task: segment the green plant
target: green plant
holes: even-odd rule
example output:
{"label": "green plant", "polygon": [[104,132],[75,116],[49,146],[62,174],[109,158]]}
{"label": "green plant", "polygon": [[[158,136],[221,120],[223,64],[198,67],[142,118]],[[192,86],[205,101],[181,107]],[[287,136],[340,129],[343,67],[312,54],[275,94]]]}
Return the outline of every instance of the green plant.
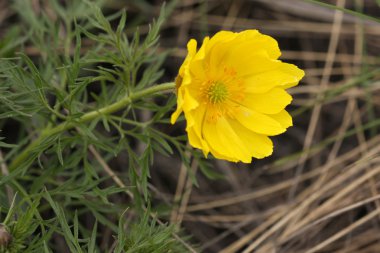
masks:
{"label": "green plant", "polygon": [[[175,2],[161,9],[161,14],[152,24],[146,34],[140,35],[138,28],[131,34],[126,26],[127,16],[125,10],[106,18],[99,8],[100,2],[80,1],[67,1],[65,7],[55,0],[49,1],[49,8],[36,12],[29,1],[17,0],[13,6],[21,19],[8,36],[21,36],[21,31],[25,32],[21,40],[3,39],[0,66],[0,127],[11,127],[17,130],[17,135],[11,138],[2,138],[0,144],[2,155],[1,161],[3,168],[0,179],[0,194],[1,214],[8,215],[3,222],[9,229],[12,239],[1,252],[58,252],[60,245],[72,252],[103,252],[112,250],[117,244],[115,252],[141,252],[154,246],[156,252],[184,252],[184,242],[175,234],[175,230],[157,219],[146,207],[150,202],[148,187],[149,170],[154,160],[154,151],[165,155],[173,154],[173,147],[183,156],[187,149],[181,137],[170,137],[156,127],[169,124],[168,114],[175,102],[174,97],[163,93],[173,92],[174,83],[156,84],[163,74],[161,67],[167,52],[157,52],[159,29]],[[117,156],[122,156],[126,159],[124,171],[114,172],[106,164]],[[99,240],[103,238],[99,232],[99,228],[115,236],[115,242],[109,240],[100,247]],[[143,111],[154,115],[147,121],[141,121],[139,117]],[[126,209],[132,219],[126,222],[121,214]],[[116,196],[125,203],[112,203]],[[13,205],[9,206],[8,198],[13,198]],[[139,210],[144,210],[145,215],[139,215]],[[15,190],[19,195],[13,197]],[[85,223],[80,217],[86,217]]]}

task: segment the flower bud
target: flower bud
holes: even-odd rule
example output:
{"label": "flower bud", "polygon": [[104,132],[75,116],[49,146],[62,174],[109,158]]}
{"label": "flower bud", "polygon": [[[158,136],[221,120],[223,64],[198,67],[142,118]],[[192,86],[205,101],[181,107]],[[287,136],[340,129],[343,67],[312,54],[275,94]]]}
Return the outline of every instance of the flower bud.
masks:
{"label": "flower bud", "polygon": [[7,229],[4,225],[0,224],[0,248],[3,248],[8,246],[12,240],[12,237],[10,233],[9,233]]}

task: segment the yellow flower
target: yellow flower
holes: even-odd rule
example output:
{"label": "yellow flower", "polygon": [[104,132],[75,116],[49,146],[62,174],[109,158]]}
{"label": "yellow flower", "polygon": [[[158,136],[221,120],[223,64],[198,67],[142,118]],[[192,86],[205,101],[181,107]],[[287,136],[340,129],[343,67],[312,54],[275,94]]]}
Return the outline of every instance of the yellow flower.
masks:
{"label": "yellow flower", "polygon": [[292,126],[292,117],[286,112],[285,108],[293,98],[284,90],[296,85],[304,75],[303,71],[291,64],[284,63],[277,59],[281,54],[276,41],[271,37],[260,33],[256,30],[248,30],[238,33],[223,31],[219,32],[210,39],[206,36],[200,48],[197,52],[197,43],[193,38],[187,44],[188,54],[180,69],[176,79],[177,95],[177,110],[172,114],[171,121],[173,125],[183,111],[187,122],[186,130],[188,134],[189,143],[194,147],[202,150],[205,156],[210,153],[217,158],[235,162],[240,161],[247,163],[251,162],[252,157],[261,158],[271,155],[273,151],[273,144],[269,137],[283,133],[288,127]]}

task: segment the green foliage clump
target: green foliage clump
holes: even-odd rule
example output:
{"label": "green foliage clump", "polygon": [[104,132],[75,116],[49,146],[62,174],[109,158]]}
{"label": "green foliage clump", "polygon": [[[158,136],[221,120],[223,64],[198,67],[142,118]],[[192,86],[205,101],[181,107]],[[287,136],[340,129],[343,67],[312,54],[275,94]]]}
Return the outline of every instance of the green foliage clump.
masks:
{"label": "green foliage clump", "polygon": [[[0,43],[0,130],[0,162],[3,168],[0,173],[0,220],[7,228],[12,237],[11,242],[2,248],[1,252],[121,252],[185,252],[184,243],[174,232],[173,228],[153,219],[154,215],[146,209],[150,201],[148,186],[149,170],[156,152],[166,155],[174,153],[173,146],[183,158],[187,150],[182,137],[170,137],[156,127],[169,124],[168,116],[175,102],[175,96],[163,97],[162,93],[173,90],[174,83],[157,84],[163,73],[161,66],[167,53],[157,51],[160,27],[173,6],[162,8],[160,16],[151,24],[146,34],[141,34],[136,27],[126,28],[127,16],[125,10],[106,18],[100,10],[101,1],[66,1],[64,5],[56,0],[48,1],[50,10],[42,9],[38,13],[33,9],[31,1],[16,0],[13,7],[18,19]],[[103,166],[122,153],[125,160],[125,168],[117,172],[119,181],[113,181],[113,176]],[[119,218],[126,208],[133,219],[126,222]],[[139,117],[142,111],[152,115],[148,121],[142,121]],[[102,236],[104,230],[110,235],[107,239]],[[184,163],[189,166],[188,158]]]}
{"label": "green foliage clump", "polygon": [[188,252],[184,245],[171,235],[175,232],[174,226],[164,227],[166,226],[157,226],[157,220],[155,219],[151,220],[149,216],[146,214],[140,218],[138,222],[132,225],[126,233],[124,228],[125,224],[124,222],[119,222],[118,243],[114,252],[119,253],[125,252],[126,253],[143,253],[148,252],[153,253],[168,252]]}

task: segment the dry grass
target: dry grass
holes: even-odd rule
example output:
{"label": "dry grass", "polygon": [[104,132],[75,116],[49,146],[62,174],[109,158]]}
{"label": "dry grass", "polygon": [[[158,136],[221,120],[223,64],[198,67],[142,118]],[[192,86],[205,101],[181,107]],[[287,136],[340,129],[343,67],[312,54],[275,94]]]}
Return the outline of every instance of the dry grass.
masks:
{"label": "dry grass", "polygon": [[[184,168],[179,170],[181,164],[168,166],[168,161],[164,160],[153,173],[152,182],[165,196],[178,205],[171,211],[170,221],[183,226],[200,245],[203,252],[221,252],[225,253],[240,252],[380,252],[380,198],[378,181],[380,177],[380,142],[379,127],[368,128],[368,124],[379,124],[380,108],[380,83],[378,74],[362,79],[365,70],[379,68],[379,57],[380,24],[372,21],[364,21],[343,13],[301,1],[206,1],[187,0],[182,2],[164,29],[161,46],[167,48],[175,46],[180,47],[171,54],[168,74],[174,75],[176,68],[186,53],[184,45],[191,36],[200,40],[203,34],[212,34],[222,28],[237,31],[245,29],[258,29],[273,36],[278,40],[283,51],[282,60],[295,63],[306,71],[306,76],[298,87],[290,89],[295,99],[291,109],[295,115],[295,126],[283,136],[275,138],[275,156],[264,161],[256,161],[250,166],[216,161],[214,168],[225,175],[225,180],[210,181],[199,175],[200,187],[194,187]],[[367,14],[374,16],[379,15],[380,9],[374,1],[351,1],[340,0],[328,2],[354,10],[364,9]],[[326,96],[330,92],[335,92],[334,96]],[[177,188],[172,184],[178,182]],[[195,173],[196,163],[193,167]]]}

